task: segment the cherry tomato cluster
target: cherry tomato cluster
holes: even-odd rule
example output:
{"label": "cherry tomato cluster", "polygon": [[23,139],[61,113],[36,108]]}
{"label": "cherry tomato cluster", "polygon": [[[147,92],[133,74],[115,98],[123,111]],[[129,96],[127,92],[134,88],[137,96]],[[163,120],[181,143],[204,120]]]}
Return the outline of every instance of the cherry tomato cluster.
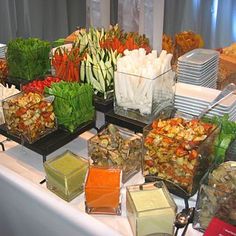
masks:
{"label": "cherry tomato cluster", "polygon": [[57,77],[47,76],[49,77],[47,77],[43,80],[35,80],[23,86],[22,89],[25,92],[34,92],[38,93],[43,94],[45,86],[46,87],[50,87],[52,83],[59,82],[61,81],[61,79]]}

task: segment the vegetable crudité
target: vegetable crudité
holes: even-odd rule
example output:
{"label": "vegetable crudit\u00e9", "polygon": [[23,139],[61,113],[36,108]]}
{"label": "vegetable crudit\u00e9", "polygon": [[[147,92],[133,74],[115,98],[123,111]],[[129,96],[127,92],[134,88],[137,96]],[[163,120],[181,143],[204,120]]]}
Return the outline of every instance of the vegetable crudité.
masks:
{"label": "vegetable crudit\u00e9", "polygon": [[215,144],[214,153],[216,158],[216,162],[218,163],[222,163],[223,162],[225,158],[226,152],[231,142],[236,139],[236,122],[234,121],[230,121],[228,115],[224,115],[223,117],[216,116],[212,118],[205,118],[205,120],[211,123],[213,123],[221,127],[220,130],[220,132],[216,140],[215,139]]}
{"label": "vegetable crudit\u00e9", "polygon": [[103,166],[120,167],[122,170],[122,182],[125,182],[131,177],[135,174],[140,171],[141,167],[142,145],[142,140],[141,136],[128,131],[129,130],[119,128],[109,123],[108,127],[103,130],[98,134],[93,137],[89,140],[88,151],[94,165]]}
{"label": "vegetable crudit\u00e9", "polygon": [[13,134],[23,137],[29,142],[31,143],[37,140],[42,136],[55,129],[56,128],[55,115],[54,115],[52,103],[47,101],[41,94],[35,93],[30,92],[28,93],[21,93],[7,99],[3,101],[3,109],[6,123],[8,131]]}
{"label": "vegetable crudit\u00e9", "polygon": [[43,94],[45,86],[46,87],[50,87],[52,83],[59,82],[61,81],[61,79],[56,77],[49,76],[47,77],[43,80],[34,80],[31,82],[23,86],[22,89],[25,92],[36,92],[42,94]]}
{"label": "vegetable crudit\u00e9", "polygon": [[74,81],[78,82],[80,81],[79,76],[80,72],[79,71],[80,66],[80,62],[83,58],[84,53],[80,50],[79,46],[75,46],[74,44],[70,50],[62,47],[59,47],[56,49],[52,58],[52,64],[55,70],[56,76],[66,81]]}
{"label": "vegetable crudit\u00e9", "polygon": [[45,88],[45,92],[51,95],[55,95],[54,103],[53,103],[55,114],[58,120],[58,124],[63,126],[71,132],[74,132],[78,126],[87,121],[93,120],[95,114],[95,110],[92,102],[93,90],[91,86],[87,84],[74,83],[62,81],[58,83],[53,83],[50,88]]}
{"label": "vegetable crudit\u00e9", "polygon": [[198,159],[200,154],[198,151],[198,147],[202,141],[206,139],[216,127],[214,124],[206,123],[196,119],[188,121],[178,117],[165,120],[157,120],[153,121],[151,129],[145,137],[144,142],[145,151],[144,158],[144,175],[155,175],[161,178],[169,180],[182,187],[186,192],[191,192],[192,188],[194,174],[198,166]]}
{"label": "vegetable crudit\u00e9", "polygon": [[24,39],[22,38],[18,38],[13,40],[9,41],[7,48],[7,59],[9,70],[9,74],[10,76],[27,80],[31,80],[39,76],[43,76],[49,71],[50,67],[49,53],[51,46],[49,42],[40,40],[41,39],[33,38]]}

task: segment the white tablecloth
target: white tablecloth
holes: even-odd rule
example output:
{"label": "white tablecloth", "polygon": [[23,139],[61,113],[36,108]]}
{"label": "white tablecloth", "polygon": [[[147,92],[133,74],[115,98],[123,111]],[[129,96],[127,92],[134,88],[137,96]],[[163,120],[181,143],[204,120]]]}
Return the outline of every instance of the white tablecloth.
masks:
{"label": "white tablecloth", "polygon": [[[89,215],[84,212],[84,193],[68,203],[58,197],[47,189],[45,184],[41,185],[39,182],[44,178],[45,174],[43,168],[42,156],[12,141],[5,142],[6,152],[0,152],[0,236],[62,236],[95,235],[126,235],[128,236],[133,235],[128,221],[126,216],[125,195],[125,185],[122,189],[122,216],[95,215]],[[92,130],[84,133],[74,140],[47,157],[49,158],[61,153],[68,149],[87,158],[87,140],[96,132]],[[134,184],[143,182],[143,178],[140,172],[125,184],[127,185]],[[189,225],[186,236],[197,236],[202,234],[194,229]],[[184,201],[176,196],[173,196],[179,211],[184,207]],[[190,207],[195,205],[196,195],[189,202]],[[0,141],[6,138],[0,135]],[[178,230],[180,236],[182,230]]]}

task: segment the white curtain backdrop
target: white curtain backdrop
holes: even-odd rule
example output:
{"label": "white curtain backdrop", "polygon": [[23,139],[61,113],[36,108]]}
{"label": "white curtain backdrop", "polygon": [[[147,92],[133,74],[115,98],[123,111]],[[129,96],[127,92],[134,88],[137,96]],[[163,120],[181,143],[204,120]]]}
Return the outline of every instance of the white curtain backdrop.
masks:
{"label": "white curtain backdrop", "polygon": [[[61,37],[65,37],[76,29],[77,26],[82,27],[86,27],[86,0],[0,0],[0,43],[7,43],[10,39],[18,37],[37,37],[51,41]],[[172,36],[176,33],[186,30],[192,30],[202,35],[204,39],[206,48],[216,48],[226,46],[236,41],[236,0],[165,0],[164,28],[164,32]],[[118,22],[125,31],[139,31],[139,23],[140,1],[144,2],[144,33],[152,40],[152,33],[153,1],[159,0],[111,0],[111,12],[118,12],[118,18],[112,19],[112,23]],[[94,2],[90,9],[94,22],[100,25],[100,18],[101,14],[98,8],[100,0],[90,0]]]}
{"label": "white curtain backdrop", "polygon": [[[191,30],[202,35],[205,42],[205,48],[217,48],[226,46],[236,41],[236,0],[165,0],[164,28],[164,32],[172,36],[177,33],[186,30]],[[118,21],[122,28],[127,31],[138,31],[139,23],[139,4],[140,0],[118,0]],[[151,23],[152,13],[151,9],[153,2],[159,0],[143,0],[145,5],[145,33],[150,39],[152,34],[150,29],[152,28]]]}
{"label": "white curtain backdrop", "polygon": [[42,39],[52,41],[58,38],[65,37],[76,29],[76,27],[86,27],[86,21],[85,17],[86,11],[86,4],[84,0],[0,0],[0,43],[7,43],[9,40],[17,37],[21,37],[25,38],[30,37],[38,37]]}

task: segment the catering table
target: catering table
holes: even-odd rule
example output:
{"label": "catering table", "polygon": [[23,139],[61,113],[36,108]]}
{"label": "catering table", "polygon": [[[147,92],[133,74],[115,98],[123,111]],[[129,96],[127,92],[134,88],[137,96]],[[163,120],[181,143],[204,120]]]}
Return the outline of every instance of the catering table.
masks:
{"label": "catering table", "polygon": [[[0,152],[0,207],[1,211],[0,218],[0,236],[53,236],[104,235],[126,235],[128,236],[133,235],[128,221],[126,216],[125,195],[125,186],[122,187],[122,216],[95,215],[89,215],[85,213],[84,198],[84,193],[68,203],[51,192],[46,188],[46,184],[39,184],[44,178],[43,162],[40,155],[13,141],[5,141],[5,146],[6,150]],[[48,159],[68,149],[87,158],[87,140],[97,132],[93,128],[79,136],[69,143],[49,155]],[[144,180],[140,172],[125,184],[126,186],[131,184],[142,183]],[[186,236],[199,236],[203,234],[195,230],[189,225]],[[184,203],[183,199],[173,196],[179,211],[184,207]],[[189,203],[190,207],[195,205],[196,195],[189,199]],[[101,112],[98,116],[100,125],[104,122],[104,118]],[[6,138],[0,135],[0,142]],[[177,235],[181,235],[181,229]]]}

